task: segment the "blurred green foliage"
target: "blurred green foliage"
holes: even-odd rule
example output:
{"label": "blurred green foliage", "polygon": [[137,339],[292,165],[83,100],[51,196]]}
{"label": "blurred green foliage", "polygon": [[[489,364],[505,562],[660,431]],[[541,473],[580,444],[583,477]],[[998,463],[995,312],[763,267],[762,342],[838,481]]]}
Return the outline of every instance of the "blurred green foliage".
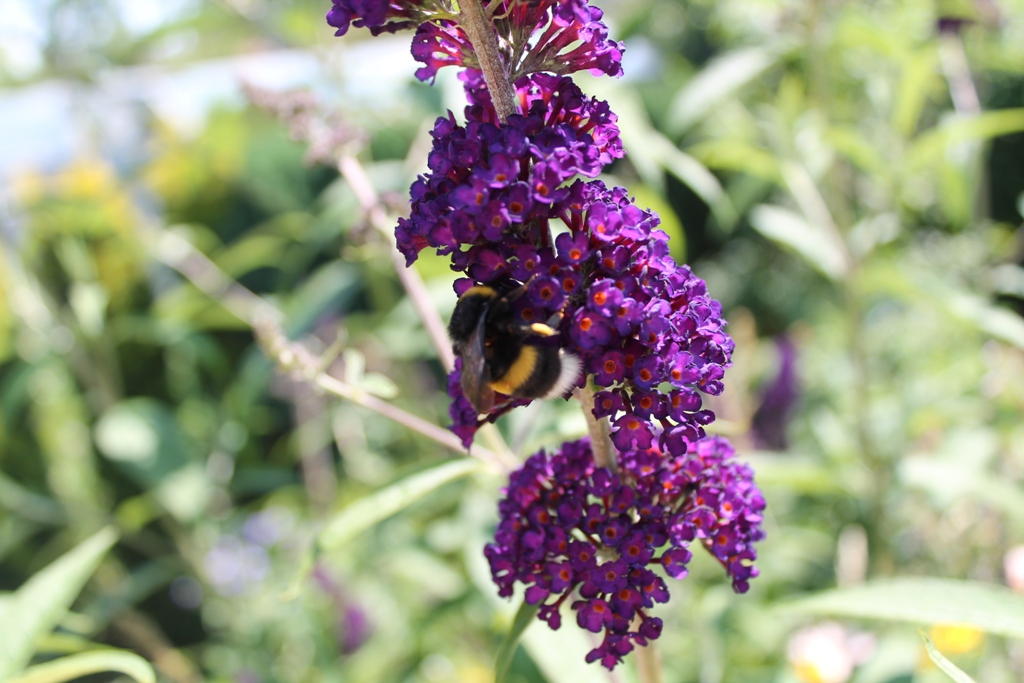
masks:
{"label": "blurred green foliage", "polygon": [[[0,588],[11,592],[101,528],[113,524],[121,536],[55,632],[39,641],[36,661],[89,651],[96,642],[134,650],[153,662],[161,680],[251,683],[491,681],[495,657],[518,606],[495,599],[481,551],[494,522],[501,478],[485,471],[410,480],[445,482],[410,499],[387,497],[386,486],[443,464],[451,456],[430,440],[273,368],[225,291],[213,297],[175,270],[164,233],[185,237],[222,273],[284,311],[286,332],[316,353],[345,348],[328,372],[367,378],[366,390],[437,425],[447,424],[444,372],[392,265],[387,242],[369,225],[352,188],[329,166],[304,164],[305,149],[265,112],[225,104],[213,110],[195,136],[150,117],[143,161],[134,167],[88,152],[59,169],[21,171],[10,182],[15,208],[0,247]],[[674,585],[659,646],[667,681],[836,683],[789,636],[819,618],[786,606],[790,599],[890,576],[925,576],[1003,584],[1005,551],[1024,540],[1024,5],[1020,0],[950,3],[756,0],[607,2],[614,35],[627,41],[627,79],[579,79],[618,111],[629,155],[611,174],[660,214],[679,258],[686,258],[725,307],[738,348],[715,423],[753,462],[770,507],[758,578],[747,596],[733,596],[715,563],[698,556],[687,579]],[[45,63],[32,76],[17,75],[0,56],[0,79],[12,86],[50,78],[95,82],[103,69],[141,64],[175,68],[238,54],[287,47],[320,51],[332,75],[330,49],[367,39],[356,32],[338,42],[321,20],[328,6],[311,0],[185,3],[148,31],[129,30],[118,2],[65,0],[45,4]],[[911,605],[895,616],[845,622],[850,641],[871,634],[851,680],[858,683],[943,680],[907,620],[926,624],[937,649],[979,682],[1024,680],[1024,643],[979,631],[932,623]],[[388,206],[398,206],[423,162],[426,123],[457,103],[451,78],[429,92],[410,76],[397,101],[371,108],[339,97],[340,112],[368,135],[358,157]],[[587,639],[568,622],[557,634],[533,624],[510,663],[509,682],[604,680],[603,671],[581,664]],[[519,457],[586,431],[577,409],[560,403],[524,409],[499,425]],[[749,427],[779,369],[777,334],[795,343],[800,402],[777,426],[784,440],[760,451]],[[417,265],[443,319],[454,304],[447,267],[426,255]],[[300,575],[318,532],[330,523],[340,536]],[[834,606],[817,612],[855,618],[866,613]],[[946,599],[937,588],[917,604]]]}

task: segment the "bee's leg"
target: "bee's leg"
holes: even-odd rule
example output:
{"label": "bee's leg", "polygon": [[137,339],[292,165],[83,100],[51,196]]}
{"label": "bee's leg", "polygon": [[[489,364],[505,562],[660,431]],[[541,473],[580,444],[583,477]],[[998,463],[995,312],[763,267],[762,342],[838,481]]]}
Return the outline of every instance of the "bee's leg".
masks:
{"label": "bee's leg", "polygon": [[564,317],[564,311],[557,311],[549,317],[545,323],[535,323],[521,327],[520,331],[525,334],[546,337],[551,337],[558,334],[558,329]]}
{"label": "bee's leg", "polygon": [[509,302],[515,301],[528,291],[529,287],[539,274],[538,272],[530,277],[527,281],[509,292],[504,297],[504,299]]}
{"label": "bee's leg", "polygon": [[529,335],[534,335],[544,337],[551,337],[557,335],[557,330],[553,327],[544,323],[534,323],[532,324],[521,328],[522,332]]}

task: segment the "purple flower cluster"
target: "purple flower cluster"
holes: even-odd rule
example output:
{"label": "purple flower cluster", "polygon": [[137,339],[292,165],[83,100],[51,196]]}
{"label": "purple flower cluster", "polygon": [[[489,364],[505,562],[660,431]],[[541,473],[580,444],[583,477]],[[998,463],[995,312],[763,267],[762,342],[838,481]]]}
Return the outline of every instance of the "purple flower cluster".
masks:
{"label": "purple flower cluster", "polygon": [[[699,391],[717,396],[734,345],[725,332],[719,304],[708,296],[704,282],[671,258],[665,233],[657,229],[658,217],[635,206],[622,188],[609,189],[599,181],[564,183],[579,175],[592,177],[623,153],[615,117],[605,102],[586,97],[569,78],[540,74],[519,80],[516,92],[525,115],[513,115],[501,126],[476,72],[464,76],[470,100],[465,127],[457,125],[451,116],[437,120],[428,172],[413,183],[411,217],[400,219],[396,232],[398,246],[410,264],[427,246],[451,257],[453,269],[469,275],[455,286],[460,294],[475,283],[529,282],[528,295],[514,304],[525,324],[564,315],[563,346],[579,355],[599,386],[609,389],[598,396],[597,417],[612,417],[615,443],[621,449],[650,447],[657,423],[663,451],[685,452],[685,443],[700,439],[714,414],[703,408]],[[454,380],[451,384],[453,428],[468,445],[479,420]],[[498,405],[488,420],[504,413],[510,406]]]}
{"label": "purple flower cluster", "polygon": [[696,540],[715,556],[726,569],[737,592],[746,592],[749,579],[756,576],[754,542],[764,537],[761,522],[765,501],[753,482],[750,468],[734,461],[734,451],[726,439],[715,437],[703,440],[679,456],[665,455],[651,448],[619,452],[619,474],[595,465],[588,439],[564,444],[559,452],[549,457],[541,450],[512,475],[504,499],[499,502],[500,520],[494,542],[484,549],[501,596],[511,596],[515,581],[526,585],[526,602],[540,605],[538,617],[554,629],[561,627],[561,606],[569,600],[580,628],[605,635],[601,644],[587,655],[587,662],[598,661],[611,670],[636,645],[643,645],[661,635],[662,621],[648,612],[655,604],[669,601],[667,584],[652,568],[661,567],[671,578],[684,578],[691,555],[689,547]]}
{"label": "purple flower cluster", "polygon": [[[560,75],[583,70],[615,76],[621,75],[622,44],[608,39],[608,30],[602,21],[603,11],[588,5],[587,0],[501,0],[494,8],[495,0],[483,3],[486,9],[494,12],[496,29],[500,37],[501,56],[514,81],[522,76],[546,71]],[[416,28],[412,49],[413,58],[425,65],[416,72],[417,79],[433,81],[439,68],[450,65],[476,67],[478,62],[471,45],[452,14],[440,3],[429,0],[390,2],[386,0],[332,0],[333,4],[327,16],[327,23],[336,28],[336,35],[345,35],[350,26],[369,28],[372,34]]]}
{"label": "purple flower cluster", "polygon": [[[728,441],[704,435],[715,414],[703,407],[703,394],[720,395],[734,345],[724,330],[721,305],[709,297],[704,281],[673,260],[657,215],[636,206],[624,188],[610,188],[594,177],[624,154],[615,115],[605,102],[585,96],[566,74],[581,70],[620,76],[622,45],[609,39],[602,12],[584,0],[483,0],[484,12],[492,19],[501,59],[514,87],[517,114],[498,116],[472,46],[457,17],[436,1],[335,0],[328,20],[342,35],[351,25],[368,27],[375,33],[416,26],[412,50],[421,80],[432,80],[442,66],[459,65],[468,100],[465,126],[451,114],[436,121],[427,171],[411,185],[412,212],[396,228],[396,244],[410,266],[427,247],[450,258],[452,269],[465,275],[454,284],[459,296],[480,283],[506,293],[514,318],[524,326],[541,322],[555,328],[559,347],[578,358],[587,372],[581,381],[597,384],[593,416],[610,422],[618,472],[596,465],[588,440],[566,443],[556,455],[536,454],[511,476],[494,542],[485,551],[501,596],[511,596],[516,581],[526,585],[526,598],[553,629],[560,628],[562,604],[568,602],[580,626],[605,638],[586,658],[612,669],[630,650],[659,637],[663,623],[648,610],[670,598],[658,568],[677,579],[686,575],[691,543],[699,542],[722,563],[738,593],[756,576],[754,543],[764,537],[761,521],[765,503],[747,466],[739,464]],[[453,430],[468,448],[479,426],[530,400],[499,396],[489,414],[480,416],[462,393],[460,358],[448,380]]]}
{"label": "purple flower cluster", "polygon": [[[455,268],[466,271],[471,279],[456,283],[460,293],[477,281],[494,282],[509,279],[529,283],[528,294],[514,304],[523,321],[546,320],[555,314],[563,314],[562,345],[580,357],[597,385],[606,389],[597,394],[594,416],[612,419],[612,437],[617,449],[649,448],[656,436],[662,451],[680,453],[705,435],[703,427],[715,419],[712,411],[702,408],[701,392],[717,396],[723,389],[722,379],[734,345],[724,330],[720,304],[709,297],[704,282],[684,266],[677,265],[669,254],[666,234],[657,229],[658,217],[633,205],[622,188],[608,189],[601,181],[574,182],[557,206],[559,222],[569,229],[554,240],[554,246],[535,246],[528,236],[508,235],[505,240],[474,244],[465,250],[452,250]],[[459,392],[457,379],[451,386],[456,403],[452,412],[458,434],[470,439],[478,417]],[[490,420],[505,409],[499,405]]]}
{"label": "purple flower cluster", "polygon": [[[607,163],[624,155],[613,115],[605,102],[587,98],[569,78],[539,74],[522,80],[518,92],[525,114],[512,116],[501,126],[488,98],[482,97],[467,109],[467,126],[459,126],[452,115],[438,119],[432,132],[434,143],[428,158],[429,173],[418,178],[411,187],[412,207],[410,218],[400,218],[396,233],[398,247],[410,265],[424,247],[435,247],[439,254],[452,254],[453,269],[465,271],[471,262],[482,266],[474,279],[488,281],[494,277],[476,250],[460,251],[462,245],[501,243],[511,236],[530,243],[539,233],[535,227],[557,217],[569,192],[561,185],[578,174],[595,177]],[[469,92],[481,93],[481,89],[470,76]]]}

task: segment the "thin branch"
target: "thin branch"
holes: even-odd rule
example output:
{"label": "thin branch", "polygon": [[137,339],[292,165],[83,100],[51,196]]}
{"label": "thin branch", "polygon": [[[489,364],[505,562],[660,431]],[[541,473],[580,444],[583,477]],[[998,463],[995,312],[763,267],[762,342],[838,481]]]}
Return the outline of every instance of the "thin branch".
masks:
{"label": "thin branch", "polygon": [[128,609],[113,618],[112,625],[117,632],[134,649],[154,663],[158,670],[175,683],[201,683],[202,676],[190,659],[172,645],[156,623],[149,617],[135,610]]}
{"label": "thin branch", "polygon": [[273,342],[271,357],[281,366],[292,369],[300,367],[304,378],[324,390],[368,408],[461,454],[477,458],[507,471],[519,464],[506,447],[498,453],[478,446],[468,452],[454,434],[345,383],[323,372],[321,359],[315,357],[303,346],[287,339],[280,327],[283,316],[273,305],[229,278],[208,258],[180,236],[165,230],[157,240],[153,251],[157,259],[176,269],[202,291],[220,303],[230,312],[253,328],[258,336],[264,335]]}
{"label": "thin branch", "polygon": [[211,260],[183,237],[172,230],[161,230],[157,236],[152,251],[156,259],[173,268],[183,275],[204,293],[242,321],[251,326],[258,320],[270,317],[276,320],[283,320],[283,315],[273,305],[238,283],[228,276]]}
{"label": "thin branch", "polygon": [[[394,222],[389,219],[382,206],[379,196],[359,160],[349,154],[341,154],[338,163],[339,171],[350,185],[371,225],[382,234],[390,246],[389,254],[396,273],[425,328],[446,373],[450,374],[454,368],[454,356],[445,325],[439,316],[424,282],[416,269],[407,266],[397,248],[392,227]],[[505,466],[518,462],[503,436],[494,424],[486,424],[478,431],[491,448],[500,455],[499,459]]]}
{"label": "thin branch", "polygon": [[401,254],[396,248],[392,222],[384,211],[378,195],[363,167],[355,157],[350,155],[342,155],[338,163],[338,169],[352,189],[372,226],[382,234],[390,245],[389,253],[396,272],[423,324],[446,372],[450,373],[454,367],[454,358],[450,341],[445,327],[437,313],[425,284],[417,271],[413,268],[407,267]]}
{"label": "thin branch", "polygon": [[949,87],[950,95],[957,113],[966,116],[975,115],[981,112],[980,100],[972,76],[961,36],[958,31],[941,31],[939,37],[939,52],[942,68]]}
{"label": "thin branch", "polygon": [[517,464],[514,460],[510,462],[495,452],[478,447],[469,452],[453,433],[418,417],[320,370],[321,361],[302,344],[289,340],[277,322],[267,319],[258,322],[254,327],[259,343],[264,352],[284,370],[328,392],[369,409],[460,454],[477,458],[506,472]]}

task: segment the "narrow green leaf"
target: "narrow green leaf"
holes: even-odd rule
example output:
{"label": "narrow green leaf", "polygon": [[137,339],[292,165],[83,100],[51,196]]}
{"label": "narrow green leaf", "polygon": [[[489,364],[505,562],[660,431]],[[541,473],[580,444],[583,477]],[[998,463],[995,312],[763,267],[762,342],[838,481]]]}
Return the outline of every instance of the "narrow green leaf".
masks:
{"label": "narrow green leaf", "polygon": [[812,225],[803,217],[784,208],[768,205],[759,205],[750,212],[750,220],[753,227],[767,238],[797,253],[810,265],[832,280],[841,280],[847,273],[849,268],[846,256],[841,250],[828,236],[824,228]]}
{"label": "narrow green leaf", "polygon": [[519,641],[523,633],[532,622],[539,609],[539,605],[531,605],[524,601],[516,614],[511,627],[500,647],[496,658],[495,673],[495,683],[504,683],[514,655],[518,646]]}
{"label": "narrow green leaf", "polygon": [[678,92],[670,106],[671,116],[667,124],[668,129],[675,134],[681,133],[705,116],[733,93],[756,78],[776,62],[776,56],[759,48],[747,48],[728,53],[713,60]]}
{"label": "narrow green leaf", "polygon": [[959,624],[968,625],[993,634],[1024,639],[1024,598],[1003,587],[975,582],[919,577],[874,582],[851,588],[829,591],[786,605],[790,609],[804,613],[927,624]]}
{"label": "narrow green leaf", "polygon": [[921,49],[903,61],[900,86],[896,91],[892,122],[897,131],[905,137],[909,137],[915,130],[928,97],[940,81],[936,73],[936,63],[938,59],[938,52],[930,45]]}
{"label": "narrow green leaf", "polygon": [[6,681],[26,666],[31,658],[37,642],[59,623],[86,582],[99,565],[103,557],[117,539],[117,534],[109,527],[89,538],[33,576],[4,603],[0,617],[0,681]]}
{"label": "narrow green leaf", "polygon": [[968,117],[956,116],[918,136],[909,151],[907,167],[916,169],[924,167],[940,159],[948,144],[976,140],[984,140],[1019,132],[1024,130],[1024,108],[1015,108],[990,111]]}
{"label": "narrow green leaf", "polygon": [[699,161],[709,168],[747,173],[780,185],[783,181],[778,161],[772,153],[751,143],[738,139],[716,139],[703,142],[689,148],[689,152]]}
{"label": "narrow green leaf", "polygon": [[73,655],[28,668],[25,672],[7,683],[63,683],[89,675],[106,672],[116,672],[127,675],[141,683],[156,683],[155,673],[149,662],[134,653],[121,650],[103,650]]}
{"label": "narrow green leaf", "polygon": [[998,306],[981,297],[968,294],[954,294],[947,299],[947,306],[950,312],[957,317],[975,326],[981,331],[1003,341],[1024,350],[1024,323],[1018,315],[1011,311]]}
{"label": "narrow green leaf", "polygon": [[857,473],[823,465],[819,459],[792,453],[778,454],[753,451],[745,453],[744,460],[755,470],[758,483],[762,488],[779,488],[809,495],[856,495],[871,485],[863,476],[857,476]]}
{"label": "narrow green leaf", "polygon": [[445,484],[481,470],[481,462],[470,459],[460,459],[420,472],[376,492],[353,503],[335,515],[320,534],[318,546],[325,551],[336,549],[357,535],[409,506]]}
{"label": "narrow green leaf", "polygon": [[929,656],[938,668],[949,676],[956,683],[977,683],[972,678],[956,666],[938,651],[927,635],[921,630],[918,631],[924,642],[925,648]]}
{"label": "narrow green leaf", "polygon": [[656,158],[663,168],[685,184],[708,205],[718,222],[730,229],[738,219],[730,201],[716,176],[699,161],[674,145],[670,140],[653,130],[648,139],[651,154]]}
{"label": "narrow green leaf", "polygon": [[882,178],[888,177],[891,171],[879,151],[854,125],[846,126],[838,125],[827,128],[824,133],[824,140],[839,154],[865,173]]}
{"label": "narrow green leaf", "polygon": [[24,488],[14,480],[0,473],[0,506],[8,510],[18,517],[45,524],[60,524],[66,521],[66,516],[60,504],[51,499],[32,492]]}
{"label": "narrow green leaf", "polygon": [[214,261],[229,277],[238,278],[245,274],[262,267],[280,267],[282,255],[293,242],[277,235],[257,234],[252,234],[223,248],[214,257]]}

